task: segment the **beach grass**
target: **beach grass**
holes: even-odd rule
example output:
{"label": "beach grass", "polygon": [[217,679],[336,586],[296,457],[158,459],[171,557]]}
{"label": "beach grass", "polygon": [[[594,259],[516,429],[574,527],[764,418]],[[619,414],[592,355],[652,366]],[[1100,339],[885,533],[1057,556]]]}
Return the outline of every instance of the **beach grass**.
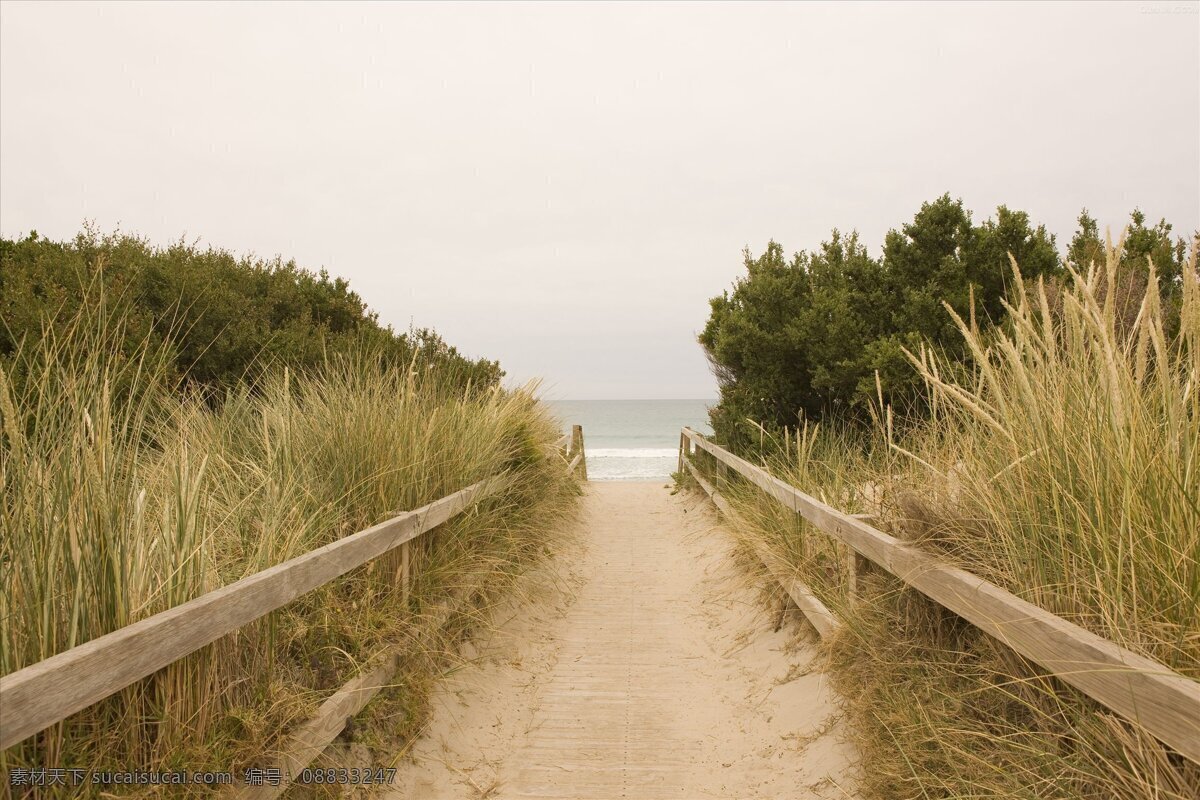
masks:
{"label": "beach grass", "polygon": [[[43,337],[22,347],[0,372],[0,486],[0,674],[7,674],[503,471],[513,479],[505,491],[414,542],[412,591],[401,591],[394,552],[342,577],[0,754],[0,767],[235,771],[264,762],[286,733],[385,648],[438,650],[446,643],[426,630],[433,610],[449,598],[467,598],[467,614],[487,605],[554,547],[556,533],[573,513],[579,492],[553,448],[562,432],[530,388],[469,390],[416,360],[407,370],[386,367],[367,347],[301,373],[273,370],[253,388],[230,386],[223,397],[193,396],[174,380],[170,354],[148,341],[130,355],[120,317],[99,298],[68,319],[49,320]],[[397,688],[410,715],[366,737],[386,748],[418,729],[423,695],[444,657],[416,652],[401,672],[407,684]]]}
{"label": "beach grass", "polygon": [[[957,318],[971,361],[948,363],[930,350],[909,353],[931,397],[931,417],[900,424],[880,407],[870,433],[808,425],[765,448],[763,459],[776,475],[846,512],[872,514],[881,527],[1114,642],[1200,680],[1200,293],[1195,252],[1178,286],[1160,287],[1151,267],[1135,282],[1122,273],[1119,245],[1108,249],[1106,262],[1074,273],[1063,284],[1026,283],[1015,266],[1009,324],[986,335]],[[864,795],[873,798],[1192,798],[1200,795],[1200,767],[1165,748],[1141,729],[1107,710],[887,574],[873,569],[860,578],[857,602],[847,593],[846,559],[829,538],[749,486],[735,481],[726,490],[753,535],[787,560],[846,625],[827,643],[832,681],[846,703],[854,737],[862,753]],[[1122,286],[1137,286],[1131,314]]]}

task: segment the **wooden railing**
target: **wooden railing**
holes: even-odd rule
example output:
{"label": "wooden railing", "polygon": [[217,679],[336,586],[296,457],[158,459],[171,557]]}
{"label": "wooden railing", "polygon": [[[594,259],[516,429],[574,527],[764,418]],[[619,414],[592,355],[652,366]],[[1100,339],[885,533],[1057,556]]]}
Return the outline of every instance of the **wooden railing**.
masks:
{"label": "wooden railing", "polygon": [[[581,467],[581,477],[583,481],[588,481],[583,433],[581,425],[573,425],[571,433],[564,435],[559,441],[559,447],[565,449],[565,456],[569,461],[568,472],[573,473],[577,467]],[[570,458],[572,453],[576,453],[574,458]]]}
{"label": "wooden railing", "polygon": [[[409,590],[409,543],[466,511],[480,501],[504,491],[512,478],[500,473],[415,510],[400,515],[12,673],[0,678],[0,750],[6,749],[288,603],[346,573],[398,548],[401,564],[396,576],[403,592]],[[317,756],[395,673],[399,652],[388,652],[325,701],[314,718],[299,727],[284,748],[284,777],[295,775]],[[576,424],[572,432],[557,443],[558,456],[568,463],[568,474],[582,463],[586,480],[582,428]]]}
{"label": "wooden railing", "polygon": [[[747,480],[823,532],[847,546],[849,559],[874,563],[1116,713],[1133,722],[1188,759],[1200,764],[1200,684],[1153,660],[1122,647],[1018,597],[1004,589],[872,527],[860,517],[838,511],[719,446],[687,427],[681,433],[680,465],[687,468],[719,507],[737,521],[737,516],[717,490],[694,465],[692,445]],[[838,628],[838,618],[782,564],[760,549],[760,555],[822,636]],[[849,574],[858,574],[857,563]]]}

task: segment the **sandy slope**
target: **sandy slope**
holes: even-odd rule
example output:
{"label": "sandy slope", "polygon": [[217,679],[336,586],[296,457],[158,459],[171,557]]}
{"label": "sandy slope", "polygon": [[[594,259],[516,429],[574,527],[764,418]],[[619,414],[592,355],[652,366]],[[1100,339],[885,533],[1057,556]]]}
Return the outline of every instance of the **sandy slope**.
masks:
{"label": "sandy slope", "polygon": [[838,713],[810,649],[793,622],[776,632],[729,558],[732,543],[703,500],[671,495],[662,483],[590,483],[580,541],[561,555],[530,597],[504,611],[470,663],[448,678],[434,701],[435,719],[401,767],[393,798],[743,798],[832,798],[853,796],[852,750],[840,740]]}

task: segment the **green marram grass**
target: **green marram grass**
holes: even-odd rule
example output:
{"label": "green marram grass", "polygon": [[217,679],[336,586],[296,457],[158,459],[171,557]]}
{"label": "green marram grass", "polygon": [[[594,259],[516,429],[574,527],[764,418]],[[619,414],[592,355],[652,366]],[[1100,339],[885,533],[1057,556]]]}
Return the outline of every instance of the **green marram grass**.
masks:
{"label": "green marram grass", "polygon": [[387,701],[401,710],[357,734],[385,758],[421,725],[423,692],[445,663],[446,640],[428,629],[433,610],[453,596],[469,601],[451,630],[461,631],[552,548],[563,522],[573,514],[579,492],[553,448],[561,430],[529,390],[462,390],[436,370],[387,368],[367,349],[303,374],[278,371],[254,388],[232,387],[219,403],[180,392],[166,350],[147,344],[130,354],[119,319],[99,298],[0,365],[0,429],[0,675],[14,671],[403,512],[430,503],[495,473],[509,472],[512,486],[413,544],[413,584],[407,596],[399,590],[394,553],[352,572],[0,754],[0,769],[49,765],[80,769],[227,770],[262,764],[284,735],[372,657],[391,646],[413,651]]}
{"label": "green marram grass", "polygon": [[[1009,323],[986,333],[956,318],[970,361],[950,363],[928,350],[909,354],[930,392],[932,416],[900,428],[883,409],[872,434],[808,426],[777,444],[767,466],[789,482],[848,512],[873,513],[878,525],[1092,631],[1200,681],[1200,293],[1195,252],[1174,291],[1163,293],[1152,268],[1137,281],[1125,280],[1119,247],[1109,247],[1106,262],[1075,273],[1062,286],[1023,281],[1015,264]],[[791,562],[817,594],[846,621],[845,628],[827,643],[832,679],[847,705],[854,737],[863,755],[864,792],[871,798],[1070,798],[1140,800],[1200,797],[1200,767],[1163,748],[1156,740],[885,573],[870,570],[860,581],[859,601],[847,597],[847,560],[831,540],[741,481],[727,491],[757,536]],[[1177,334],[1159,302],[1164,294],[1180,299]],[[1133,285],[1139,296],[1122,298],[1122,288]]]}

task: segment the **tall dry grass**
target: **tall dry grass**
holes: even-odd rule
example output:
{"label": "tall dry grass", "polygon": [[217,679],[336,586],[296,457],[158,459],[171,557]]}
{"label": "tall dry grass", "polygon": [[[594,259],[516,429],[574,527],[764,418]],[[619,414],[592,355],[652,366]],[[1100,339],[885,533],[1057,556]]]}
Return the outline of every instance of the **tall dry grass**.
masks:
{"label": "tall dry grass", "polygon": [[[454,393],[436,373],[383,369],[368,351],[308,374],[277,373],[253,392],[234,386],[220,404],[180,395],[166,353],[147,344],[132,357],[122,357],[120,320],[97,303],[47,329],[46,336],[0,370],[0,674],[6,674],[500,472],[514,476],[509,489],[414,543],[415,579],[410,594],[398,590],[394,557],[386,556],[312,593],[1,754],[0,767],[236,770],[260,760],[298,720],[380,651],[416,640],[430,609],[448,597],[468,593],[475,606],[486,603],[552,546],[559,523],[573,512],[578,491],[552,450],[560,428],[529,390]],[[420,714],[419,697],[406,701],[413,714]]]}
{"label": "tall dry grass", "polygon": [[[1193,678],[1200,679],[1200,289],[1194,252],[1182,279],[1178,329],[1161,307],[1161,291],[1151,266],[1128,319],[1118,248],[1109,248],[1107,262],[1073,274],[1062,288],[1025,284],[1016,269],[1009,325],[986,337],[964,320],[956,320],[974,363],[948,363],[928,352],[911,353],[932,397],[932,418],[896,433],[886,415],[869,442],[842,432],[806,428],[771,468],[797,486],[846,511],[874,513],[880,524],[1032,602]],[[827,538],[750,489],[731,492],[758,536],[786,557],[847,624],[829,644],[834,683],[845,699],[864,759],[865,792],[873,798],[1193,798],[1200,795],[1200,767],[1168,751],[1154,739],[886,574],[870,572],[859,585],[864,601],[850,602],[845,590],[845,561]]]}

